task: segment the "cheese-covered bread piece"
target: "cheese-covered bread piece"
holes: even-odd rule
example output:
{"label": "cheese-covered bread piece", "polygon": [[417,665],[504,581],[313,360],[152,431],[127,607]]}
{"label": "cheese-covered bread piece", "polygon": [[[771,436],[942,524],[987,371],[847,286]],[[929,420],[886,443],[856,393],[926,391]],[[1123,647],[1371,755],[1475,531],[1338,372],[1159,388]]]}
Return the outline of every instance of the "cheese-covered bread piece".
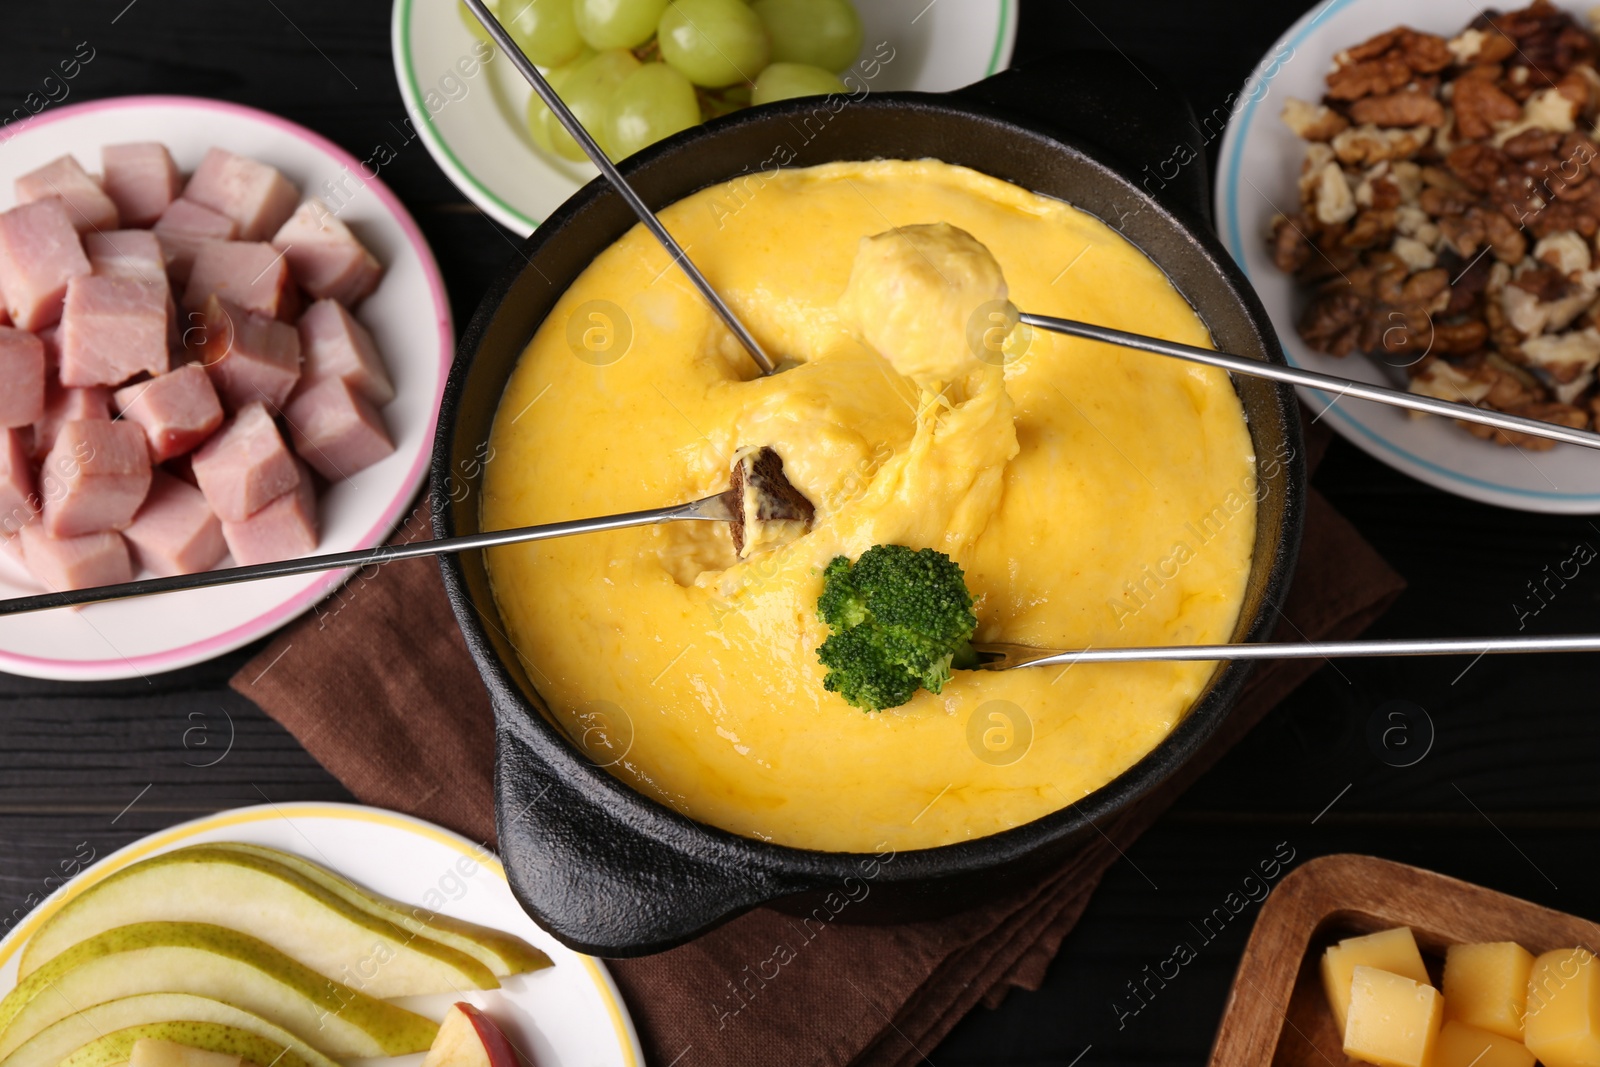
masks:
{"label": "cheese-covered bread piece", "polygon": [[865,341],[892,364],[896,370],[926,387],[957,381],[983,366],[984,336],[993,326],[982,313],[1006,306],[1009,287],[992,252],[966,231],[942,222],[899,227],[861,240],[840,310],[843,318],[853,323]]}

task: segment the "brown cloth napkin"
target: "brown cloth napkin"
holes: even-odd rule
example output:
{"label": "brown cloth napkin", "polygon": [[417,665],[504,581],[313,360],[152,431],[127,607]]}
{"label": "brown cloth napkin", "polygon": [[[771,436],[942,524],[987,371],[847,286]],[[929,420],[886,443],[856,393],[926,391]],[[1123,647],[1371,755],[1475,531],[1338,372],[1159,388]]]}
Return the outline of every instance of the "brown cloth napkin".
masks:
{"label": "brown cloth napkin", "polygon": [[[609,965],[632,1011],[649,1061],[657,1067],[740,1067],[865,1064],[886,1067],[915,1064],[976,1004],[996,1005],[1012,987],[1034,989],[1105,871],[1174,798],[1319,666],[1319,661],[1281,661],[1256,670],[1236,710],[1201,754],[1155,794],[1102,829],[1103,835],[1038,883],[961,914],[939,920],[889,926],[832,925],[806,941],[787,916],[761,908],[679,949]],[[281,723],[359,798],[370,804],[412,813],[492,844],[492,721],[488,701],[446,601],[437,566],[429,559],[391,564],[370,576],[358,575],[340,594],[288,629],[232,679],[232,686]],[[1311,493],[1300,563],[1277,640],[1352,638],[1381,614],[1404,587],[1401,579],[1316,491]],[[796,957],[765,983],[756,971],[783,943]],[[425,532],[417,519],[400,541]],[[1310,443],[1313,460],[1326,441]]]}

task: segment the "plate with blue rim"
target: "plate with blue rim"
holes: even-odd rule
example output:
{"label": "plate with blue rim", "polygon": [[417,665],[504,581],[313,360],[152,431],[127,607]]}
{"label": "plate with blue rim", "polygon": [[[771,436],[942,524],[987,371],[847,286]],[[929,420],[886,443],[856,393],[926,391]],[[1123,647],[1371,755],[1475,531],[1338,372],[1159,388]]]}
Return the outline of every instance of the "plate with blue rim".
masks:
{"label": "plate with blue rim", "polygon": [[[1295,325],[1309,298],[1306,292],[1273,264],[1268,239],[1274,218],[1298,210],[1297,177],[1306,146],[1279,118],[1286,99],[1321,100],[1335,55],[1401,24],[1449,38],[1460,34],[1482,11],[1476,4],[1417,0],[1322,0],[1273,44],[1240,92],[1227,101],[1228,125],[1221,144],[1215,194],[1217,231],[1265,304],[1292,365],[1363,381],[1404,388],[1405,371],[1357,354],[1340,359],[1314,351],[1299,335]],[[1472,436],[1458,425],[1436,418],[1415,418],[1400,410],[1341,397],[1337,391],[1300,389],[1314,420],[1326,422],[1341,436],[1388,465],[1430,485],[1465,498],[1525,511],[1583,514],[1600,513],[1600,456],[1579,446],[1559,445],[1549,452],[1502,446]],[[1559,3],[1584,22],[1586,5]]]}

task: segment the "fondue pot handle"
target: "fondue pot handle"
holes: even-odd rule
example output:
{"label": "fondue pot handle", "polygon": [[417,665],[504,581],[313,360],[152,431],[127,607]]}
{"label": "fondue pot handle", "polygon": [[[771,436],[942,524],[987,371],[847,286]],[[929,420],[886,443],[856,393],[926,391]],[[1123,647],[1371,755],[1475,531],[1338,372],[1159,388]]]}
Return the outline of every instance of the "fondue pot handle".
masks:
{"label": "fondue pot handle", "polygon": [[496,804],[499,850],[511,887],[521,906],[562,943],[580,952],[608,958],[636,957],[669,949],[757,905],[807,888],[763,869],[747,840],[712,835],[602,774],[559,774],[545,757],[556,740],[547,722],[529,722],[524,711],[493,696],[497,705]]}
{"label": "fondue pot handle", "polygon": [[954,96],[979,102],[1010,113],[1030,126],[1096,149],[1096,156],[1160,201],[1212,224],[1206,146],[1221,137],[1229,115],[1227,106],[1208,116],[1202,128],[1182,94],[1159,74],[1113,51],[1069,50],[1034,60],[957,91]]}

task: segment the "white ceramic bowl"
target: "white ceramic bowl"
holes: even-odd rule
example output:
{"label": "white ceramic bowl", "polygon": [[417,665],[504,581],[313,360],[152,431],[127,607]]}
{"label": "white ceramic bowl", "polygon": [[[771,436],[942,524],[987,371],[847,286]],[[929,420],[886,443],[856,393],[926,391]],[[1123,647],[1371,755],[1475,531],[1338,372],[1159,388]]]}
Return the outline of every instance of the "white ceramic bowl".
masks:
{"label": "white ceramic bowl", "polygon": [[[323,865],[369,889],[402,902],[421,903],[443,898],[438,912],[516,935],[548,954],[555,966],[504,980],[501,989],[400,999],[401,1005],[438,1020],[457,999],[474,1003],[494,1019],[528,1063],[540,1067],[643,1067],[644,1059],[627,1009],[603,962],[568,950],[529,919],[514,899],[499,860],[480,845],[422,820],[375,808],[331,803],[267,804],[222,812],[155,833],[90,864],[93,853],[64,858],[62,870],[76,875],[40,903],[0,944],[0,996],[15,988],[20,949],[35,929],[69,899],[138,859],[190,845],[221,841],[268,845]],[[372,1067],[419,1067],[424,1054],[357,1061]]]}
{"label": "white ceramic bowl", "polygon": [[[330,196],[329,188],[343,187],[341,216],[385,265],[381,286],[358,308],[358,317],[373,333],[393,378],[398,395],[381,411],[397,446],[395,453],[327,491],[320,500],[321,553],[380,545],[403,516],[425,478],[439,404],[453,354],[454,337],[449,305],[436,263],[417,226],[394,195],[345,151],[309,130],[269,114],[233,104],[197,98],[148,96],[111,99],[48,110],[20,126],[8,126],[0,164],[0,205],[10,206],[12,179],[69,152],[91,171],[98,170],[101,145],[147,139],[165,143],[187,173],[214,144],[277,166],[306,193]],[[139,677],[194,664],[238,648],[302,614],[347,580],[348,570],[0,618],[0,671],[67,680]],[[0,598],[37,591],[0,575]]]}
{"label": "white ceramic bowl", "polygon": [[[392,43],[397,75],[409,118],[403,136],[419,135],[433,157],[462,193],[502,225],[524,236],[599,171],[589,165],[559,161],[535,149],[522,120],[532,90],[510,64],[498,57],[481,67],[475,61],[477,40],[460,19],[457,0],[396,0],[393,10]],[[891,57],[867,68],[874,76],[863,78],[873,91],[912,90],[935,92],[953,90],[985,78],[1009,65],[1017,30],[1017,0],[856,0],[866,29],[863,57]]]}
{"label": "white ceramic bowl", "polygon": [[[1274,215],[1298,209],[1296,181],[1305,146],[1278,118],[1285,98],[1320,99],[1334,54],[1400,24],[1447,36],[1458,34],[1479,11],[1471,5],[1440,4],[1437,0],[1326,0],[1299,20],[1267,53],[1248,84],[1229,105],[1234,110],[1221,146],[1215,197],[1219,234],[1262,298],[1293,365],[1360,380],[1404,387],[1404,375],[1357,354],[1341,360],[1314,352],[1300,338],[1294,326],[1307,298],[1272,264],[1266,239]],[[1398,410],[1314,390],[1300,390],[1306,404],[1345,438],[1385,463],[1428,484],[1471,499],[1528,511],[1600,514],[1600,456],[1579,446],[1559,445],[1548,453],[1501,447],[1474,437],[1458,426],[1437,418],[1415,419]],[[1587,4],[1561,3],[1582,19]]]}

